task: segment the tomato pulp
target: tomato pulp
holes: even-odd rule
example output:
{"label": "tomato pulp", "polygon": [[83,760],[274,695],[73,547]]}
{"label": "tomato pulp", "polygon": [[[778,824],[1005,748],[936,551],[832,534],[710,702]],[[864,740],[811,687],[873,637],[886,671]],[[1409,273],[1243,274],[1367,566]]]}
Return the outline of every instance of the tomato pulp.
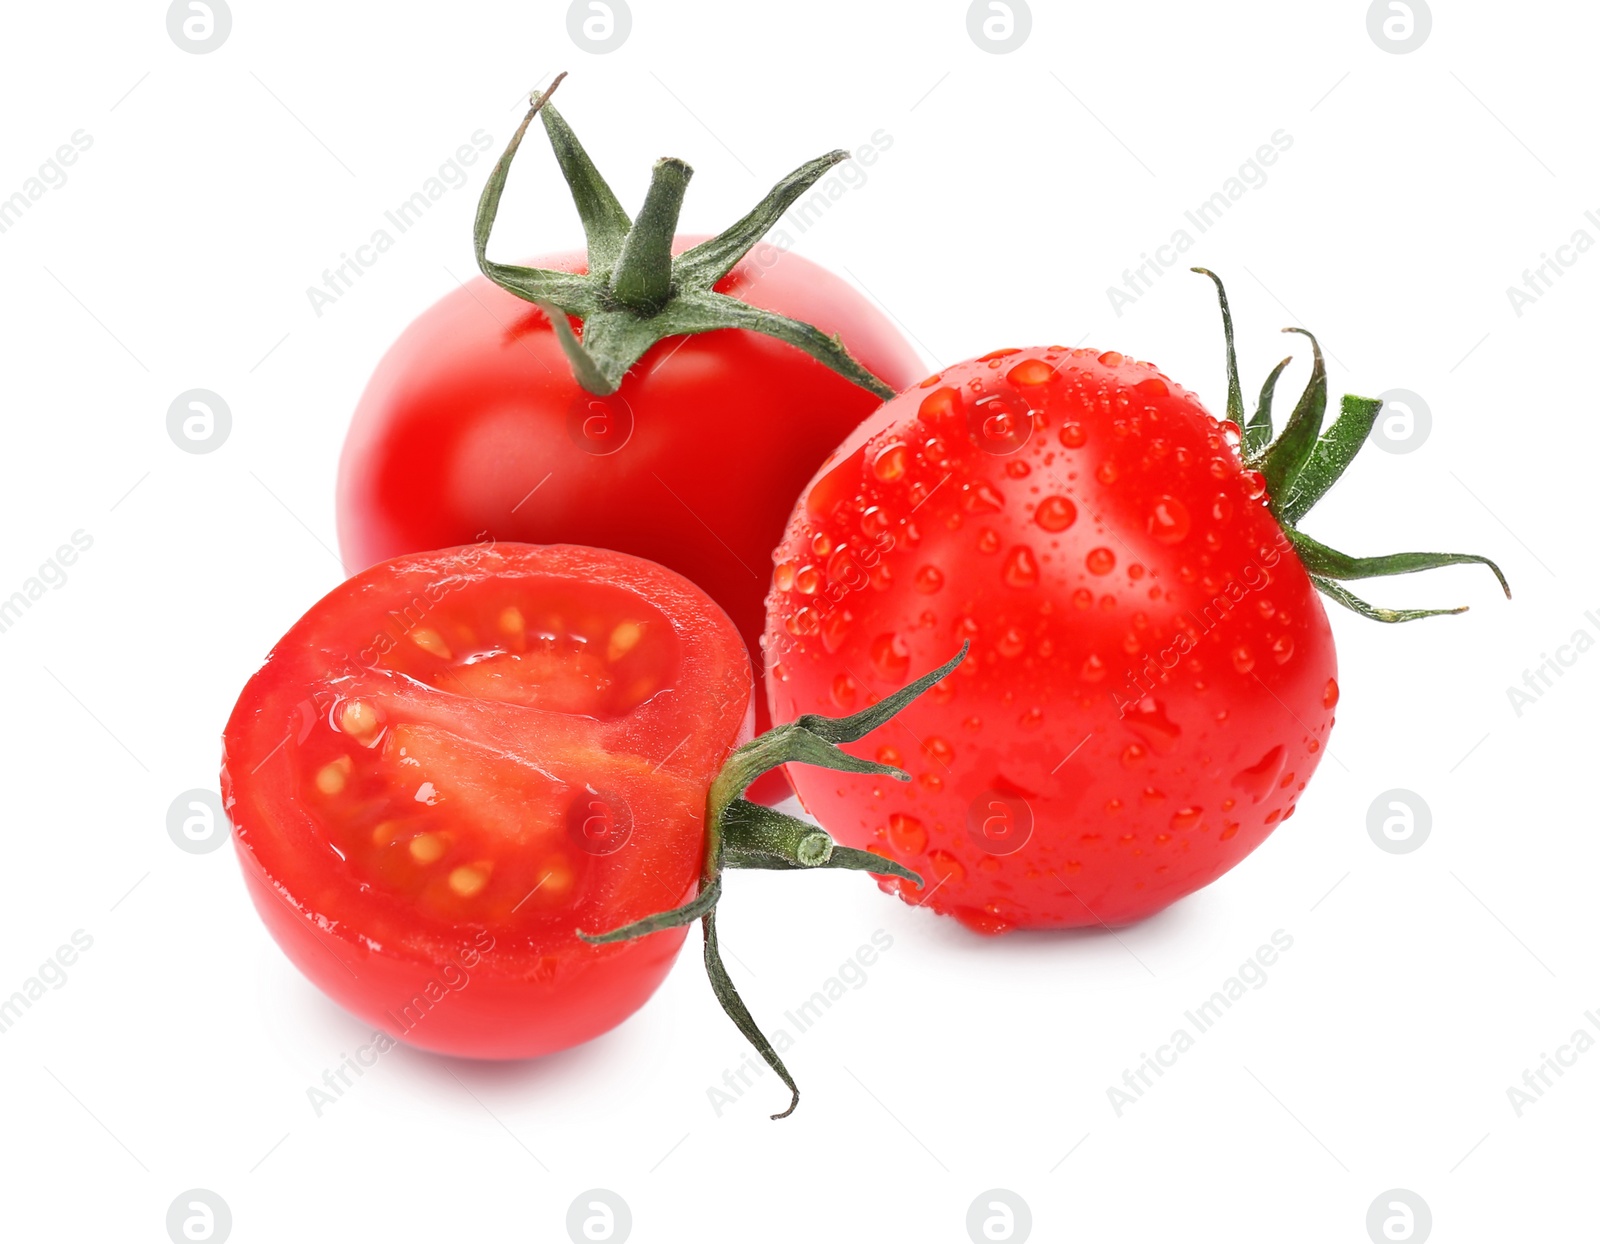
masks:
{"label": "tomato pulp", "polygon": [[706,593],[669,570],[626,554],[583,548],[500,544],[456,548],[380,563],[325,596],[287,633],[243,691],[225,730],[222,789],[249,892],[262,918],[295,965],[335,1001],[391,1036],[427,1050],[480,1058],[526,1058],[569,1047],[610,1029],[642,1005],[663,979],[686,935],[682,927],[599,947],[578,939],[679,905],[696,893],[703,856],[707,787],[732,749],[750,736],[751,672],[738,632]]}

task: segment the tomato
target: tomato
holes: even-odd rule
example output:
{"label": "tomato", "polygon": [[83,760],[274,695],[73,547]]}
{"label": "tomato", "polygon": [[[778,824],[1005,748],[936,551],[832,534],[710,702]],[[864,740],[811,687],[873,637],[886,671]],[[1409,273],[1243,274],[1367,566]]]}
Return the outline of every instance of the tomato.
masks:
{"label": "tomato", "polygon": [[380,563],[328,593],[286,634],[240,696],[225,732],[222,789],[248,888],[261,917],[295,965],[336,1002],[392,1036],[428,1050],[469,1057],[520,1058],[559,1050],[609,1030],[641,1006],[661,982],[684,938],[681,926],[601,947],[581,941],[577,929],[602,931],[681,904],[697,893],[702,868],[708,787],[733,748],[750,734],[751,674],[739,633],[708,595],[676,574],[633,556],[590,549],[499,544],[457,548]]}
{"label": "tomato", "polygon": [[1318,592],[1381,621],[1405,621],[1437,610],[1385,611],[1359,601],[1336,581],[1486,559],[1450,553],[1351,559],[1303,535],[1294,524],[1354,456],[1382,404],[1347,396],[1338,419],[1318,440],[1327,385],[1319,349],[1311,383],[1281,437],[1268,446],[1273,375],[1246,434],[1232,364],[1229,320],[1230,423],[1218,423],[1195,396],[1151,366],[1114,353],[1057,347],[998,351],[947,369],[891,400],[850,437],[806,489],[779,548],[767,630],[767,692],[775,721],[867,703],[965,637],[974,650],[961,669],[908,710],[890,740],[857,752],[914,772],[909,786],[845,784],[825,772],[790,770],[803,805],[840,840],[879,852],[931,877],[924,888],[896,879],[879,884],[980,931],[1124,924],[1145,917],[1227,872],[1291,815],[1325,751],[1339,694],[1335,648]]}
{"label": "tomato", "polygon": [[[885,382],[875,394],[786,341],[741,327],[659,338],[627,369],[614,393],[598,395],[581,385],[545,310],[528,302],[527,281],[506,274],[542,273],[553,282],[541,306],[564,305],[565,286],[550,274],[593,273],[590,257],[580,253],[549,254],[518,270],[480,259],[486,270],[522,297],[481,276],[452,291],[414,321],[380,362],[355,412],[338,473],[338,530],[343,557],[352,570],[404,553],[491,539],[608,547],[657,561],[698,583],[733,619],[752,654],[757,654],[771,557],[794,499],[825,456],[891,392],[914,382],[923,372],[916,356],[890,322],[848,284],[799,255],[769,244],[740,260],[714,284],[714,293],[838,337],[861,365]],[[587,162],[567,167],[568,178],[589,177],[581,204],[611,194]],[[705,239],[669,232],[658,237],[663,265]],[[678,310],[655,313],[624,319],[621,331],[651,334]],[[585,220],[596,259],[623,247],[622,237],[602,245],[607,220]],[[584,323],[586,345],[611,327],[597,312]],[[577,144],[563,124],[553,132],[564,154]],[[615,206],[615,231],[630,224]],[[766,725],[765,702],[758,705],[758,726]]]}

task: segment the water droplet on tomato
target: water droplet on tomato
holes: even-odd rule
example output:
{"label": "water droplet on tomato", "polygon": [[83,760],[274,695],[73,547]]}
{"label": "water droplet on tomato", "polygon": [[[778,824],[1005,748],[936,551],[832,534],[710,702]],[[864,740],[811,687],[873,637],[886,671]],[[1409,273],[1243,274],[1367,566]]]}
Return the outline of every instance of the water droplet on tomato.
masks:
{"label": "water droplet on tomato", "polygon": [[969,513],[997,512],[1003,508],[1003,497],[991,486],[982,480],[971,482],[963,486],[962,493],[963,508]]}
{"label": "water droplet on tomato", "polygon": [[1070,422],[1063,425],[1058,435],[1061,443],[1068,448],[1078,448],[1083,446],[1087,439],[1086,432],[1080,423]]}
{"label": "water droplet on tomato", "polygon": [[820,616],[817,610],[809,606],[804,606],[789,617],[785,624],[788,631],[793,635],[798,637],[813,634],[817,631],[820,624]]}
{"label": "water droplet on tomato", "polygon": [[1232,785],[1249,796],[1253,803],[1260,804],[1273,790],[1286,759],[1286,750],[1281,744],[1272,748],[1255,764],[1236,773],[1232,780]]}
{"label": "water droplet on tomato", "polygon": [[1007,554],[1002,567],[1002,579],[1010,587],[1023,588],[1033,587],[1038,583],[1039,575],[1038,565],[1032,550],[1027,545],[1017,545]]}
{"label": "water droplet on tomato", "polygon": [[835,608],[828,616],[821,626],[821,640],[827,652],[835,654],[848,637],[853,616],[848,610]]}
{"label": "water droplet on tomato", "polygon": [[1003,657],[1010,658],[1018,656],[1026,649],[1026,639],[1016,626],[1008,626],[996,642],[996,651]]}
{"label": "water droplet on tomato", "polygon": [[872,463],[872,470],[875,477],[883,482],[891,482],[900,478],[905,474],[908,455],[907,447],[901,442],[891,441],[875,454]]}
{"label": "water droplet on tomato", "polygon": [[1238,449],[1242,442],[1242,430],[1238,424],[1230,420],[1224,420],[1220,425],[1224,441],[1233,449]]}
{"label": "water droplet on tomato", "polygon": [[1055,370],[1047,363],[1039,359],[1028,359],[1019,363],[1007,372],[1007,378],[1012,384],[1020,386],[1034,386],[1048,383],[1055,376]]}
{"label": "water droplet on tomato", "polygon": [[1103,365],[1110,367],[1120,366],[1124,361],[1124,356],[1120,353],[1116,351],[1108,351],[1099,355],[1097,361]]}
{"label": "water droplet on tomato", "polygon": [[924,422],[937,426],[959,418],[961,406],[961,396],[957,389],[945,387],[936,390],[925,397],[920,404],[918,410],[918,417]]}
{"label": "water droplet on tomato", "polygon": [[958,860],[951,854],[941,849],[937,849],[928,853],[927,858],[935,877],[940,882],[961,882],[965,877],[965,870]]}
{"label": "water droplet on tomato", "polygon": [[938,592],[944,584],[944,574],[936,567],[930,564],[919,567],[914,577],[914,584],[917,590],[924,594],[932,594]]}
{"label": "water droplet on tomato", "polygon": [[1147,696],[1125,709],[1124,722],[1160,756],[1174,752],[1182,729],[1170,719],[1163,704],[1153,697]]}
{"label": "water droplet on tomato", "polygon": [[1237,672],[1241,674],[1247,674],[1253,670],[1255,663],[1255,658],[1248,646],[1240,645],[1234,648],[1231,655],[1232,663]]}
{"label": "water droplet on tomato", "polygon": [[1170,819],[1169,825],[1172,830],[1182,832],[1192,829],[1199,824],[1203,811],[1200,807],[1188,806],[1176,811]]}
{"label": "water droplet on tomato", "polygon": [[1035,522],[1043,529],[1053,533],[1065,530],[1075,522],[1077,515],[1077,509],[1074,503],[1066,497],[1051,495],[1042,499],[1036,508],[1034,516]]}
{"label": "water droplet on tomato", "polygon": [[1085,561],[1086,566],[1090,573],[1097,575],[1106,575],[1114,568],[1116,562],[1115,556],[1109,548],[1099,547],[1090,551],[1087,555]]}
{"label": "water droplet on tomato", "polygon": [[1163,495],[1157,499],[1147,520],[1147,529],[1153,538],[1164,544],[1176,544],[1186,538],[1191,528],[1191,519],[1187,507],[1179,500],[1169,495]]}
{"label": "water droplet on tomato", "polygon": [[857,687],[853,678],[847,674],[838,674],[832,681],[831,692],[832,698],[835,704],[842,708],[849,709],[853,707],[857,698]]}
{"label": "water droplet on tomato", "polygon": [[1226,524],[1232,517],[1234,510],[1233,500],[1225,494],[1219,493],[1213,500],[1211,510],[1211,516],[1218,523]]}
{"label": "water droplet on tomato", "polygon": [[1238,832],[1240,828],[1240,823],[1230,821],[1224,823],[1223,827],[1219,835],[1219,840],[1226,841],[1234,837]]}
{"label": "water droplet on tomato", "polygon": [[831,515],[835,507],[852,499],[860,485],[867,446],[863,445],[816,480],[806,494],[806,511],[813,519],[826,519]]}
{"label": "water droplet on tomato", "polygon": [[1113,485],[1118,477],[1117,469],[1110,461],[1099,464],[1095,472],[1096,479],[1103,485]]}
{"label": "water droplet on tomato", "polygon": [[977,550],[984,554],[992,554],[998,551],[1001,543],[999,533],[990,528],[985,528],[980,533],[976,545]]}
{"label": "water droplet on tomato", "polygon": [[890,521],[888,516],[880,507],[872,506],[863,511],[859,525],[862,533],[870,538],[883,534],[890,527]]}
{"label": "water droplet on tomato", "polygon": [[1103,660],[1096,654],[1090,654],[1083,663],[1080,670],[1080,677],[1085,681],[1093,682],[1102,680],[1106,676],[1107,668]]}
{"label": "water droplet on tomato", "polygon": [[834,552],[828,562],[826,570],[828,579],[833,583],[856,587],[863,575],[852,550],[846,545],[841,545]]}
{"label": "water droplet on tomato", "polygon": [[909,653],[901,636],[895,633],[883,633],[873,639],[870,646],[871,660],[878,674],[889,681],[897,683],[904,681],[909,668]]}
{"label": "water droplet on tomato", "polygon": [[1331,710],[1337,705],[1340,695],[1340,689],[1335,679],[1330,677],[1325,686],[1322,700],[1324,707]]}
{"label": "water droplet on tomato", "polygon": [[953,747],[946,740],[938,736],[930,736],[923,744],[923,751],[931,759],[947,768],[954,755]]}
{"label": "water droplet on tomato", "polygon": [[1286,634],[1278,637],[1271,646],[1271,652],[1276,663],[1280,665],[1287,663],[1292,657],[1294,652],[1294,643],[1292,637]]}
{"label": "water droplet on tomato", "polygon": [[822,574],[815,566],[805,565],[795,572],[793,581],[796,590],[807,595],[814,595],[822,584]]}
{"label": "water droplet on tomato", "polygon": [[916,817],[902,813],[894,813],[889,817],[888,828],[888,839],[892,847],[898,852],[905,855],[918,855],[926,848],[928,837],[924,823]]}
{"label": "water droplet on tomato", "polygon": [[1266,495],[1266,482],[1264,477],[1260,472],[1251,470],[1243,473],[1242,479],[1245,497],[1251,500],[1258,500]]}

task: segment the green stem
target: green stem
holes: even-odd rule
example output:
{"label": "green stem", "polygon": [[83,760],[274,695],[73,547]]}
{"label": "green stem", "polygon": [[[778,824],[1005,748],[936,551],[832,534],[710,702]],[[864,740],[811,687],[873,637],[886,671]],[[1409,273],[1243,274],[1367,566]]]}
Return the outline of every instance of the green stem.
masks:
{"label": "green stem", "polygon": [[771,1117],[786,1118],[798,1102],[798,1088],[783,1062],[745,1006],[723,964],[718,947],[715,918],[725,868],[785,870],[842,869],[894,876],[923,885],[917,873],[874,853],[836,845],[825,831],[795,818],[740,798],[750,783],[767,771],[784,763],[810,763],[844,772],[910,778],[904,771],[861,759],[841,750],[837,744],[856,741],[897,714],[921,694],[954,671],[971,647],[965,643],[953,659],[874,705],[842,719],[806,714],[740,747],[728,759],[708,790],[700,896],[690,903],[598,936],[579,932],[581,939],[594,944],[621,941],[701,919],[705,937],[704,963],[714,993],[725,1012],[794,1094],[788,1109]]}
{"label": "green stem", "polygon": [[682,160],[668,157],[656,162],[643,206],[625,237],[611,277],[611,293],[618,303],[638,315],[647,316],[660,309],[671,293],[673,268],[672,243],[686,189],[694,170]]}

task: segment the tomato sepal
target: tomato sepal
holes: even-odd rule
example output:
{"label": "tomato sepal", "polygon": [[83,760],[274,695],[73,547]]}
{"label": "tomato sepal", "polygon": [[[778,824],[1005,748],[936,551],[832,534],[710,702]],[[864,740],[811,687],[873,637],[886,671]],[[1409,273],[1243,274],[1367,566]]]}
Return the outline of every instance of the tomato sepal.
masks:
{"label": "tomato sepal", "polygon": [[667,929],[689,925],[714,909],[721,896],[721,880],[719,876],[693,900],[677,908],[650,916],[601,934],[590,934],[577,929],[577,937],[591,945],[603,945],[631,940]]}
{"label": "tomato sepal", "polygon": [[801,820],[740,798],[754,780],[779,765],[796,763],[908,781],[910,776],[898,768],[867,761],[843,751],[838,744],[857,741],[886,722],[955,670],[971,649],[965,640],[954,658],[877,703],[840,719],[808,713],[734,750],[711,785],[707,801],[705,854],[700,896],[688,904],[601,934],[577,933],[584,941],[596,944],[624,941],[701,920],[705,938],[704,959],[711,987],[723,1009],[792,1093],[791,1104],[772,1119],[786,1118],[798,1105],[799,1091],[793,1077],[741,999],[721,960],[714,921],[724,872],[731,867],[783,870],[838,868],[897,876],[922,884],[918,874],[874,853],[837,845],[826,832]]}
{"label": "tomato sepal", "polygon": [[1387,623],[1398,623],[1427,617],[1452,615],[1466,612],[1470,607],[1466,606],[1444,609],[1412,609],[1396,610],[1375,606],[1356,596],[1340,583],[1311,574],[1311,581],[1316,588],[1331,600],[1367,619]]}
{"label": "tomato sepal", "polygon": [[1248,465],[1270,444],[1272,436],[1271,409],[1277,383],[1282,373],[1293,360],[1290,355],[1281,360],[1272,370],[1264,382],[1259,396],[1257,409],[1249,424],[1244,429],[1243,441]]}
{"label": "tomato sepal", "polygon": [[1408,552],[1369,557],[1353,557],[1322,544],[1304,533],[1291,529],[1288,533],[1303,563],[1311,574],[1325,579],[1348,580],[1390,576],[1461,564],[1482,564],[1492,570],[1508,599],[1511,593],[1504,574],[1492,560],[1478,555],[1428,552]]}
{"label": "tomato sepal", "polygon": [[1320,345],[1311,331],[1291,326],[1281,331],[1298,333],[1310,339],[1313,352],[1312,374],[1285,427],[1262,454],[1259,468],[1265,480],[1268,495],[1275,500],[1288,497],[1314,449],[1326,411],[1327,399],[1327,374]]}
{"label": "tomato sepal", "polygon": [[1340,412],[1333,422],[1318,438],[1306,463],[1296,478],[1287,500],[1280,508],[1281,517],[1294,524],[1321,499],[1349,466],[1370,433],[1383,406],[1381,400],[1346,394],[1341,400]]}
{"label": "tomato sepal", "polygon": [[[714,288],[807,189],[849,153],[837,150],[800,166],[778,182],[754,209],[724,232],[675,257],[670,249],[692,167],[673,157],[657,161],[639,218],[631,219],[549,99],[566,74],[560,74],[546,91],[530,96],[530,108],[493,169],[481,195],[474,223],[475,256],[481,273],[502,288],[538,306],[548,316],[580,386],[601,397],[616,392],[631,367],[660,339],[732,328],[750,330],[795,346],[848,380],[886,400],[896,391],[855,359],[837,336],[716,292]],[[534,116],[540,115],[585,230],[589,271],[577,274],[498,263],[486,255],[512,161]],[[568,316],[582,320],[582,339],[565,323]]]}
{"label": "tomato sepal", "polygon": [[[1368,437],[1382,409],[1382,400],[1345,394],[1338,415],[1326,430],[1322,428],[1327,407],[1327,376],[1323,353],[1315,336],[1304,328],[1288,327],[1281,331],[1302,334],[1312,341],[1313,371],[1283,431],[1274,439],[1271,412],[1276,382],[1290,359],[1282,360],[1265,380],[1256,413],[1241,431],[1245,465],[1260,472],[1265,488],[1267,506],[1293,544],[1316,589],[1331,600],[1371,620],[1393,623],[1466,612],[1468,607],[1394,610],[1371,605],[1339,585],[1337,581],[1396,575],[1460,564],[1483,564],[1493,573],[1508,600],[1512,596],[1508,581],[1494,560],[1476,554],[1412,552],[1357,558],[1324,545],[1299,530],[1298,523],[1344,474]],[[1214,273],[1198,266],[1192,270],[1210,278],[1217,288],[1224,329],[1230,419],[1237,425],[1243,415],[1232,322],[1223,281]]]}

